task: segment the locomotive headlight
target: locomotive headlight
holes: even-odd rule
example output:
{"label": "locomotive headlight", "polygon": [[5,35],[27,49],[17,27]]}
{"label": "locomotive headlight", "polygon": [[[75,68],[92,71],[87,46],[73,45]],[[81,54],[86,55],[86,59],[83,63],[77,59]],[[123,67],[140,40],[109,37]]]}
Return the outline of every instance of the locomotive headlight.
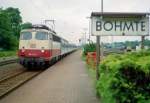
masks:
{"label": "locomotive headlight", "polygon": [[21,51],[24,52],[25,52],[25,48],[23,46]]}
{"label": "locomotive headlight", "polygon": [[42,53],[44,53],[44,50],[41,50]]}
{"label": "locomotive headlight", "polygon": [[41,48],[41,49],[42,54],[43,53],[45,52],[44,47]]}

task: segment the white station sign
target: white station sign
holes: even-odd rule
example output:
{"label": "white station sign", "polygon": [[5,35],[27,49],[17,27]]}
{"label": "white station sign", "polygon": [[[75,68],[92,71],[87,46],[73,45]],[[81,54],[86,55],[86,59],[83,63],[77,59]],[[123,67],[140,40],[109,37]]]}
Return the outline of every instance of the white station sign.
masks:
{"label": "white station sign", "polygon": [[149,17],[135,17],[137,16],[133,17],[105,17],[104,15],[103,19],[100,15],[99,17],[97,16],[92,16],[91,19],[91,29],[92,35],[96,36],[100,35],[101,36],[123,36],[121,35],[130,36],[136,36],[149,35]]}

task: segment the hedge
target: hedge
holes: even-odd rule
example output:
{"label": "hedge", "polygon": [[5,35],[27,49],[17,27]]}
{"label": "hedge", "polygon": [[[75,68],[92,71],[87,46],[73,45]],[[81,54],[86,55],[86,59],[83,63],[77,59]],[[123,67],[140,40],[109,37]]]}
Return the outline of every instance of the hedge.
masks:
{"label": "hedge", "polygon": [[98,80],[96,85],[97,93],[101,98],[102,103],[150,103],[150,51],[141,51],[139,52],[135,52],[123,54],[124,55],[118,54],[114,54],[107,57],[102,61],[99,67],[100,79]]}

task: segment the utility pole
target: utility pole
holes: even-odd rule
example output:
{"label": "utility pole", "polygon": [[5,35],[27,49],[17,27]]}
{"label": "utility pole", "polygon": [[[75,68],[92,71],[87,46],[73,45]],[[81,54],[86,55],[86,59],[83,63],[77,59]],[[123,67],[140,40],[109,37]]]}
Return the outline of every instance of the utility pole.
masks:
{"label": "utility pole", "polygon": [[90,18],[89,20],[89,45],[90,43]]}
{"label": "utility pole", "polygon": [[86,31],[89,30],[87,28],[83,28],[84,32],[84,37],[85,43],[86,45],[86,39],[87,39],[86,35]]}
{"label": "utility pole", "polygon": [[90,20],[91,18],[90,17],[86,17],[88,20],[89,18],[89,40],[88,38],[89,42],[90,45],[90,31],[91,33],[90,28],[91,28],[90,25]]}
{"label": "utility pole", "polygon": [[[100,53],[101,55],[100,51],[101,53],[100,48],[100,38],[101,38],[99,34],[97,37],[96,35],[96,43],[97,41],[96,46],[96,52],[97,56],[96,69],[96,79],[98,80],[100,76],[99,71],[99,64],[101,59],[100,58]],[[103,15],[103,0],[101,0],[101,12]],[[100,18],[103,19],[103,16]]]}

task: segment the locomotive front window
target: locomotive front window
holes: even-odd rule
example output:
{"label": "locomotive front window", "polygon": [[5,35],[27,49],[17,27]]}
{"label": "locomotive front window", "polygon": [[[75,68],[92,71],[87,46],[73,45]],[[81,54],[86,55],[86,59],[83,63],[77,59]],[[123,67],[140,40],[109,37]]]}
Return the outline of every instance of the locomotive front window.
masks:
{"label": "locomotive front window", "polygon": [[32,39],[32,33],[30,32],[22,32],[21,34],[21,38],[19,39],[24,40],[28,40]]}
{"label": "locomotive front window", "polygon": [[48,34],[45,32],[37,32],[35,38],[38,40],[48,40]]}

